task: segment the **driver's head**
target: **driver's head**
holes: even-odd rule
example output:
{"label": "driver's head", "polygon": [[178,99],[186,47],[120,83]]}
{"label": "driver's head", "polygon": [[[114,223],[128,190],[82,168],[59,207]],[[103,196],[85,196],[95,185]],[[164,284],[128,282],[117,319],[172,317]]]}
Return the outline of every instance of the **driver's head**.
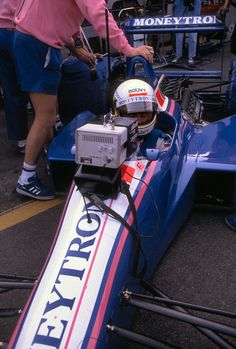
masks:
{"label": "driver's head", "polygon": [[146,135],[151,132],[154,127],[156,119],[156,115],[157,105],[156,99],[153,88],[149,84],[142,80],[138,79],[130,79],[120,84],[114,93],[113,100],[113,105],[116,116],[121,116],[134,117],[138,119],[138,135],[142,137]]}

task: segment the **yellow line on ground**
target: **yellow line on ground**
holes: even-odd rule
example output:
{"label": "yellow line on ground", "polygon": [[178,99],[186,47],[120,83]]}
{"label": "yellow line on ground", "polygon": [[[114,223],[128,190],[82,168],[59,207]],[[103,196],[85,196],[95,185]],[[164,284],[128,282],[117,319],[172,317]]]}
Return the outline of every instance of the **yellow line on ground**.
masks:
{"label": "yellow line on ground", "polygon": [[30,218],[38,214],[56,206],[64,202],[65,200],[61,198],[57,198],[52,200],[46,201],[30,201],[29,203],[16,207],[11,210],[9,210],[4,213],[0,214],[0,231],[9,228]]}

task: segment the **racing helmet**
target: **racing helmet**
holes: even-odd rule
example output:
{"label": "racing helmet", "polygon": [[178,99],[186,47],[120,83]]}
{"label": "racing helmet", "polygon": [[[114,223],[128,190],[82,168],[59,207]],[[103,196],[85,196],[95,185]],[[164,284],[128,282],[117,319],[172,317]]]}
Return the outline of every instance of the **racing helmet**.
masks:
{"label": "racing helmet", "polygon": [[142,80],[138,79],[129,79],[119,85],[115,91],[113,96],[113,100],[114,114],[117,116],[121,116],[134,117],[138,119],[138,136],[144,136],[148,134],[153,130],[156,120],[157,103],[153,88],[146,82]]}

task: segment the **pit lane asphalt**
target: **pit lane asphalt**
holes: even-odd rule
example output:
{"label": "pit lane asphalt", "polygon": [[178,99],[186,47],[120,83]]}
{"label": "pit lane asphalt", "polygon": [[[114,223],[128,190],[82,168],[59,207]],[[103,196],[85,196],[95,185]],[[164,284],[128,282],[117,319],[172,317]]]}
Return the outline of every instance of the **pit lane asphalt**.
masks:
{"label": "pit lane asphalt", "polygon": [[[236,233],[227,228],[223,221],[226,212],[195,209],[167,252],[157,269],[152,282],[171,297],[175,299],[223,309],[236,311]],[[15,190],[15,185],[20,173],[23,157],[15,152],[15,144],[7,140],[4,116],[4,110],[0,111],[0,214],[0,274],[12,274],[28,276],[37,276],[43,265],[54,237],[63,207],[66,195],[59,196],[60,202],[56,201],[54,207],[49,208],[47,203],[43,203],[44,208],[39,208],[35,202],[17,194]],[[152,337],[185,349],[213,349],[217,347],[189,325],[139,310],[134,329]],[[0,294],[0,308],[11,307],[23,307],[29,295],[30,290],[16,290]],[[18,317],[11,318],[0,318],[0,341],[8,342],[17,323]],[[2,218],[7,216],[11,224],[7,227],[1,227]],[[44,169],[45,159],[41,158],[40,177],[45,177]],[[145,347],[133,343],[129,348],[136,349],[142,349]],[[226,322],[236,327],[236,321],[232,319]],[[14,224],[20,216],[26,215],[22,221]],[[224,60],[225,70],[231,56],[227,56],[227,62]]]}
{"label": "pit lane asphalt", "polygon": [[[55,233],[62,210],[65,197],[61,196],[55,200],[50,201],[50,207],[47,202],[40,202],[18,195],[15,190],[15,186],[20,173],[23,159],[23,155],[17,153],[15,143],[11,142],[7,139],[4,114],[3,108],[0,112],[0,274],[35,276],[39,274],[47,255]],[[29,295],[30,290],[18,290],[0,294],[0,308],[23,307]],[[0,341],[8,342],[10,338],[17,321],[18,316],[9,318],[0,318]],[[44,177],[43,167],[45,159],[40,159],[40,175]]]}

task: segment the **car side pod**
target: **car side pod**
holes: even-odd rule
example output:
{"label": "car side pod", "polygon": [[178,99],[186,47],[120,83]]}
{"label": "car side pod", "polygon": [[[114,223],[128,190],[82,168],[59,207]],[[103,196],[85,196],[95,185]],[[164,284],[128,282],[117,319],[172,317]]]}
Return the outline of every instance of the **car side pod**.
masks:
{"label": "car side pod", "polygon": [[160,158],[160,153],[161,153],[159,149],[146,149],[146,156],[147,160],[152,161],[158,160],[159,156]]}

